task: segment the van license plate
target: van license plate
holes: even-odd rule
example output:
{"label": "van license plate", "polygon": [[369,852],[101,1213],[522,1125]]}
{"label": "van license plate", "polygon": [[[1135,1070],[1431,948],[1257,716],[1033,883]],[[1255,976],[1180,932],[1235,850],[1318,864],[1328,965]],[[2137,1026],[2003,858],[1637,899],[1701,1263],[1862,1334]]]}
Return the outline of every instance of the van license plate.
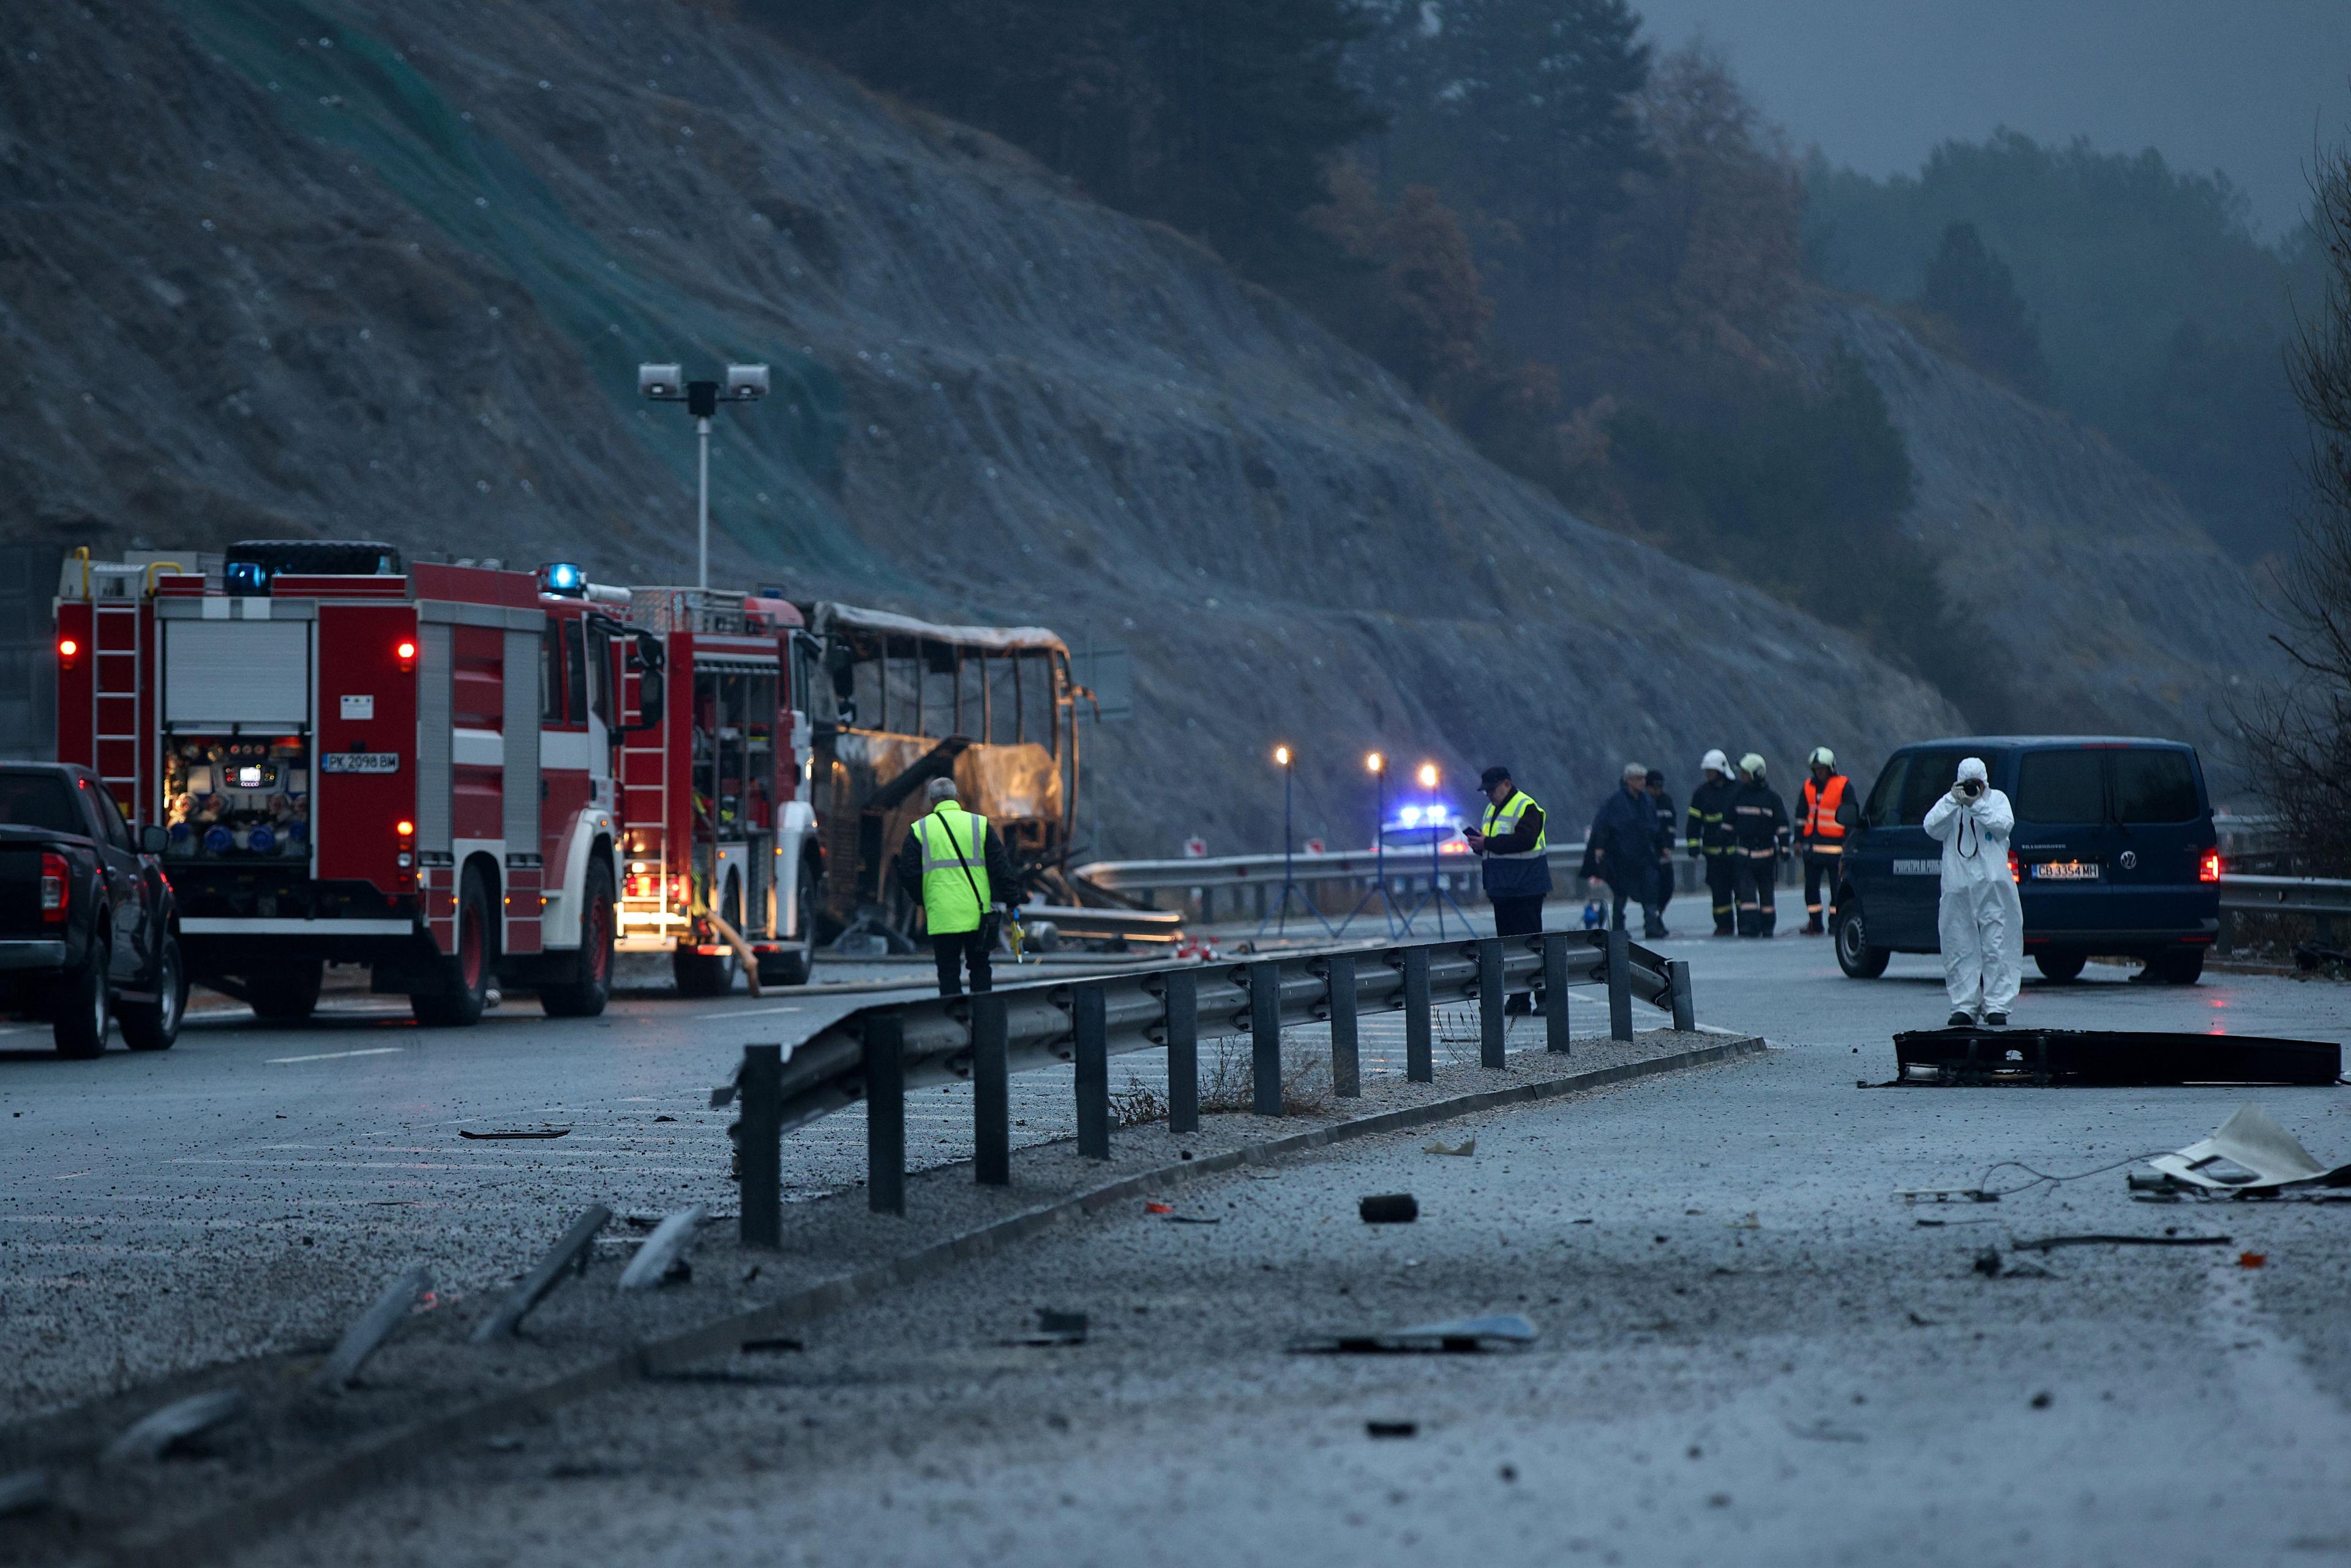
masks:
{"label": "van license plate", "polygon": [[2103,872],[2099,862],[2078,861],[2037,862],[2032,869],[2034,879],[2048,881],[2082,881],[2099,880]]}

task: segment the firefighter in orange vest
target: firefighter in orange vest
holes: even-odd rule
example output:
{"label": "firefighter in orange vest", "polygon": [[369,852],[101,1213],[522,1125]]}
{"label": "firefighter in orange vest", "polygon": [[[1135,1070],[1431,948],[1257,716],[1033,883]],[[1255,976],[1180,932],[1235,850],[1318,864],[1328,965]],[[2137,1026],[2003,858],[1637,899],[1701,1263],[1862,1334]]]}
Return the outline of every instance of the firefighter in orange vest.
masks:
{"label": "firefighter in orange vest", "polygon": [[1802,785],[1798,805],[1795,839],[1803,860],[1807,919],[1804,936],[1824,933],[1823,883],[1825,877],[1833,902],[1847,836],[1858,821],[1858,807],[1847,777],[1835,771],[1834,751],[1823,745],[1810,756],[1810,776]]}

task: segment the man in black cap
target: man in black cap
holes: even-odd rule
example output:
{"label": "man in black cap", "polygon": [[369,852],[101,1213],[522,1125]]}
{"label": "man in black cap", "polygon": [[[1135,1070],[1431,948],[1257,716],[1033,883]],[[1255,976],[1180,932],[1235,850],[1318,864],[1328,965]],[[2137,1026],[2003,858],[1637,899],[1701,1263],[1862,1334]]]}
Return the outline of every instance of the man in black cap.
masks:
{"label": "man in black cap", "polygon": [[[1494,912],[1498,936],[1535,935],[1542,929],[1542,905],[1552,888],[1542,809],[1516,788],[1506,766],[1488,767],[1480,778],[1480,787],[1489,802],[1480,827],[1464,830],[1464,837],[1480,859],[1484,889]],[[1527,1011],[1528,998],[1515,994],[1506,998],[1506,1011]]]}

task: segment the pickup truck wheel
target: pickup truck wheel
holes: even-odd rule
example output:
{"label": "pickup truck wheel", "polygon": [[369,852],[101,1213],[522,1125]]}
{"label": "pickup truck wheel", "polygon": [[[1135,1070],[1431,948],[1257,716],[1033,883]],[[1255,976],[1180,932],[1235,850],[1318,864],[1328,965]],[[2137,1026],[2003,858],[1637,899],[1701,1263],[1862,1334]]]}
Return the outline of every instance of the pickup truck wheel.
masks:
{"label": "pickup truck wheel", "polygon": [[469,868],[462,878],[456,920],[456,952],[441,960],[436,986],[411,994],[412,1013],[419,1024],[434,1028],[468,1027],[477,1023],[486,1009],[496,963],[490,924],[492,904],[484,876],[478,870]]}
{"label": "pickup truck wheel", "polygon": [[585,884],[580,943],[565,978],[538,988],[542,1010],[549,1017],[594,1017],[601,1014],[609,999],[613,960],[614,893],[611,872],[600,862],[590,867]]}
{"label": "pickup truck wheel", "polygon": [[93,941],[82,967],[62,976],[53,997],[53,1037],[59,1055],[74,1059],[96,1058],[104,1051],[111,1018],[109,977],[110,949],[103,940]]}
{"label": "pickup truck wheel", "polygon": [[1861,902],[1850,894],[1839,906],[1833,929],[1835,955],[1841,970],[1850,978],[1877,978],[1885,973],[1891,956],[1890,949],[1870,946]]}
{"label": "pickup truck wheel", "polygon": [[166,1051],[175,1043],[184,1011],[188,988],[176,938],[166,936],[154,969],[155,1001],[120,1004],[117,1015],[126,1043],[134,1051]]}
{"label": "pickup truck wheel", "polygon": [[245,998],[258,1019],[274,1024],[298,1024],[309,1019],[317,1007],[323,983],[323,959],[296,960],[275,965],[268,970],[244,977]]}

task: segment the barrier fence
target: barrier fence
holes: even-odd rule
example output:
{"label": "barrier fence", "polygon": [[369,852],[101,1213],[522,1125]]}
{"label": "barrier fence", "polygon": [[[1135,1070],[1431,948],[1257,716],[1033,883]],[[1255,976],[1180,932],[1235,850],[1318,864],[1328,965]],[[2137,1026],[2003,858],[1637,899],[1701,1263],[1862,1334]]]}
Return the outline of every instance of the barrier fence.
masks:
{"label": "barrier fence", "polygon": [[1198,1045],[1203,1038],[1249,1037],[1253,1113],[1283,1116],[1282,1032],[1300,1026],[1330,1026],[1334,1093],[1360,1097],[1359,1022],[1365,1014],[1403,1013],[1407,1082],[1434,1082],[1433,1008],[1472,998],[1479,1004],[1480,1066],[1504,1068],[1507,997],[1541,990],[1548,1051],[1569,1052],[1571,986],[1606,983],[1612,1039],[1630,1040],[1634,998],[1669,1009],[1676,1030],[1696,1027],[1688,963],[1667,958],[1613,930],[1328,948],[1226,963],[1161,965],[1085,980],[1047,981],[970,996],[883,1002],[848,1014],[789,1052],[776,1044],[747,1044],[736,1082],[713,1092],[714,1108],[739,1099],[740,1226],[745,1245],[780,1245],[782,1134],[862,1099],[866,1103],[869,1206],[877,1213],[905,1213],[905,1098],[908,1091],[960,1080],[974,1084],[975,1179],[985,1186],[1009,1183],[1009,1073],[1074,1063],[1078,1152],[1089,1158],[1110,1158],[1109,1057],[1153,1049],[1167,1051],[1169,1131],[1180,1134],[1198,1129]]}

